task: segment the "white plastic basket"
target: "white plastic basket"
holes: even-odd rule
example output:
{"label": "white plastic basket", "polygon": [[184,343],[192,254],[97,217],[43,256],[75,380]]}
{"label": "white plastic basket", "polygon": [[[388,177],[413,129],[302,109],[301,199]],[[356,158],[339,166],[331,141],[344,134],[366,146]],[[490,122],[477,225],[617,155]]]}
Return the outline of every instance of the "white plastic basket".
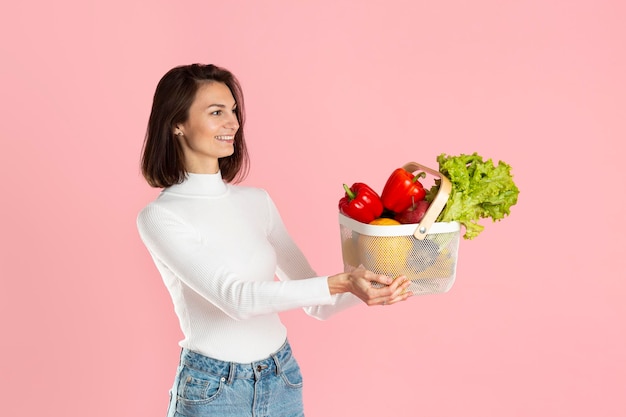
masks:
{"label": "white plastic basket", "polygon": [[402,167],[408,171],[413,172],[420,170],[434,176],[440,180],[439,190],[419,224],[389,225],[371,225],[359,222],[340,213],[339,218],[343,263],[345,272],[350,272],[361,265],[374,272],[394,277],[404,275],[413,282],[408,289],[417,295],[432,294],[446,292],[451,288],[455,280],[461,229],[459,222],[434,222],[446,204],[452,186],[447,178],[437,171],[414,162],[409,162]]}

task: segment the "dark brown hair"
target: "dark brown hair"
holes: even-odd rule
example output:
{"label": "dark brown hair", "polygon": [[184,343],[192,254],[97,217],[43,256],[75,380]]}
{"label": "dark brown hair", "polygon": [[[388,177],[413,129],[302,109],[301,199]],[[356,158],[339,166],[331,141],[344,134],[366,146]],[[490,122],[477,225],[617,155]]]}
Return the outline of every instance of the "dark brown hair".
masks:
{"label": "dark brown hair", "polygon": [[227,182],[238,182],[244,179],[249,169],[249,158],[245,142],[244,131],[245,114],[242,89],[238,81],[230,71],[213,65],[192,64],[171,69],[159,81],[154,95],[152,107],[142,151],[141,170],[144,177],[152,187],[165,188],[183,181],[186,177],[186,172],[182,147],[174,134],[175,125],[186,122],[189,115],[189,111],[200,85],[209,82],[221,82],[229,88],[237,105],[235,112],[239,123],[239,128],[235,135],[234,153],[230,156],[219,159],[219,166],[223,179]]}

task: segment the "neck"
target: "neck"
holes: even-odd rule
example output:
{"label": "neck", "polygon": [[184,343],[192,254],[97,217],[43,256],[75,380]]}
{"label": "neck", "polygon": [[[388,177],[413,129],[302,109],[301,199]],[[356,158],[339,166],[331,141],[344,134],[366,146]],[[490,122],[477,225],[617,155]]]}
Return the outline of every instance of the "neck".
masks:
{"label": "neck", "polygon": [[221,176],[221,173],[218,169],[217,173],[202,173],[188,172],[186,178],[182,183],[173,185],[163,191],[167,192],[186,195],[201,196],[219,196],[225,194],[228,188]]}
{"label": "neck", "polygon": [[207,156],[201,157],[197,155],[185,155],[185,168],[188,173],[201,174],[215,174],[219,172],[219,162],[217,158],[209,157]]}

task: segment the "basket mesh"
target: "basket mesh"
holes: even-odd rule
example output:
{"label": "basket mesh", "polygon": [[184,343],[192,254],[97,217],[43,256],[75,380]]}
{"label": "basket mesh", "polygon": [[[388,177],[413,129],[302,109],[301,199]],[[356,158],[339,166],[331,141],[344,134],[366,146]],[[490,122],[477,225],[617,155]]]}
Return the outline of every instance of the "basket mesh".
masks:
{"label": "basket mesh", "polygon": [[359,233],[344,224],[340,224],[342,253],[345,272],[349,272],[362,265],[367,269],[377,273],[393,277],[404,275],[413,282],[408,289],[415,294],[429,294],[447,292],[453,284],[455,279],[460,235],[459,231],[433,234],[428,234],[424,240],[418,240],[412,235],[388,236],[372,236]]}

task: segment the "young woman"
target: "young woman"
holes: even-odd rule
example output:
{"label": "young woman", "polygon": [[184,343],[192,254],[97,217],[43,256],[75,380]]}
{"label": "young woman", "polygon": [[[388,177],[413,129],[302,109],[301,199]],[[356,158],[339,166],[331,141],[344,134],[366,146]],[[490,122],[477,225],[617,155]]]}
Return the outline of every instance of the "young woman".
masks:
{"label": "young woman", "polygon": [[393,304],[409,298],[408,281],[379,275],[364,269],[327,276],[318,276],[290,237],[272,200],[265,190],[237,185],[248,171],[248,157],[244,135],[244,105],[241,87],[232,73],[216,66],[194,64],[174,68],[165,74],[156,87],[142,155],[142,173],[150,186],[164,188],[157,199],[146,206],[138,215],[138,230],[171,295],[183,334],[181,358],[170,397],[168,416],[256,416],[287,417],[302,416],[302,377],[287,340],[287,332],[277,313],[301,307],[310,315],[320,319],[361,301],[371,306]]}

